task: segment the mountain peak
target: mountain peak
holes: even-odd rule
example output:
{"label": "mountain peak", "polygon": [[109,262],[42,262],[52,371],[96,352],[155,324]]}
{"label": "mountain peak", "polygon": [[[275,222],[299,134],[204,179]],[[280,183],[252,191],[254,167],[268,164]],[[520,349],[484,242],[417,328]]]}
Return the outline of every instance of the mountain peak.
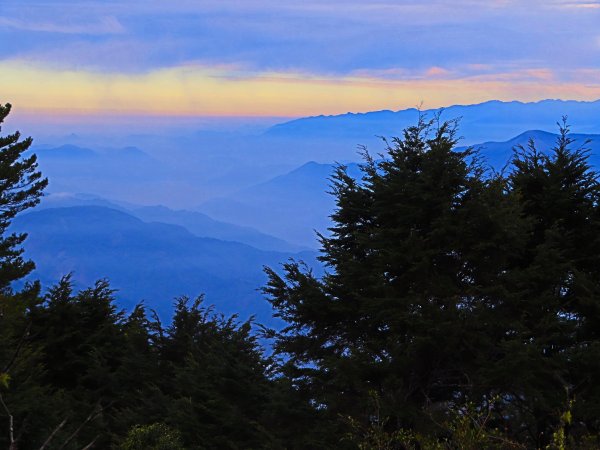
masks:
{"label": "mountain peak", "polygon": [[266,133],[266,135],[293,138],[334,139],[360,142],[378,136],[397,136],[407,127],[417,123],[420,113],[430,117],[443,110],[443,119],[460,118],[460,134],[467,137],[467,143],[502,139],[519,134],[525,129],[537,129],[550,132],[556,131],[556,123],[563,116],[568,116],[572,131],[584,133],[600,133],[600,125],[596,119],[600,114],[600,100],[584,101],[553,99],[544,99],[539,101],[530,102],[490,100],[482,103],[467,105],[456,105],[419,111],[416,107],[395,111],[386,110],[325,116],[315,116],[297,119],[272,126]]}

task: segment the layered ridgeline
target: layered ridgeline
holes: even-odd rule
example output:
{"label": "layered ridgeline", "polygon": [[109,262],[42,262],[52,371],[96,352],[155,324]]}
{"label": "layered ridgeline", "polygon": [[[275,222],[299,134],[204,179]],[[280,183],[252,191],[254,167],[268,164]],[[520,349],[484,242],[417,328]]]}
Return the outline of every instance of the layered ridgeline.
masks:
{"label": "layered ridgeline", "polygon": [[[31,237],[26,253],[37,262],[37,269],[33,276],[41,278],[47,284],[57,281],[65,273],[74,272],[73,279],[77,286],[87,286],[98,278],[109,277],[119,293],[120,302],[128,308],[142,298],[151,307],[167,313],[174,297],[184,294],[192,296],[203,293],[224,312],[240,311],[244,316],[256,313],[262,322],[270,322],[270,312],[265,306],[257,289],[265,280],[262,270],[263,265],[277,266],[291,257],[307,260],[316,271],[321,270],[315,253],[299,253],[305,250],[318,248],[317,231],[326,235],[331,224],[329,216],[335,207],[335,199],[330,193],[330,177],[335,169],[335,163],[319,163],[313,161],[271,179],[185,209],[174,209],[163,206],[143,206],[121,201],[108,201],[97,196],[69,194],[48,195],[40,207],[55,209],[22,215],[15,224],[15,229],[27,231]],[[542,152],[550,151],[557,137],[556,133],[541,131],[528,131],[506,141],[491,141],[474,145],[490,168],[501,170],[511,157],[515,145],[525,145],[533,138]],[[589,140],[590,162],[594,167],[600,167],[600,135],[572,134],[576,147]],[[87,164],[107,158],[91,150],[81,152],[79,159]],[[69,157],[75,149],[68,147],[52,156],[57,162]],[[360,177],[359,164],[350,162],[347,166],[351,176]],[[97,206],[109,209],[67,208],[73,207]],[[90,166],[85,174],[93,179],[95,175]],[[61,224],[61,228],[52,228],[44,223]],[[136,153],[132,158],[148,159]],[[123,170],[115,162],[113,170]],[[125,236],[119,240],[110,236]],[[74,157],[72,164],[80,164]],[[235,263],[237,257],[243,264]]]}
{"label": "layered ridgeline", "polygon": [[166,319],[170,316],[173,300],[180,295],[196,296],[203,293],[222,311],[229,314],[238,313],[245,318],[256,315],[261,322],[271,323],[270,308],[265,304],[257,290],[266,280],[262,270],[264,265],[275,266],[293,256],[315,266],[316,252],[303,252],[299,253],[261,250],[242,243],[197,236],[181,226],[165,223],[143,221],[126,212],[104,206],[74,206],[58,208],[48,208],[23,214],[14,221],[11,230],[17,232],[28,232],[28,237],[25,255],[36,262],[36,271],[27,279],[40,279],[46,287],[70,272],[77,287],[89,286],[99,279],[107,277],[118,292],[119,304],[129,309],[142,300]]}
{"label": "layered ridgeline", "polygon": [[[225,197],[210,200],[200,205],[198,209],[211,216],[226,221],[256,228],[265,232],[297,244],[315,247],[317,243],[314,230],[327,234],[327,229],[330,225],[329,215],[334,206],[334,200],[330,193],[330,178],[336,168],[335,164],[316,163],[312,161],[288,173],[274,178],[268,181],[239,191]],[[481,155],[484,166],[491,170],[501,171],[511,158],[515,147],[519,145],[527,146],[533,138],[541,152],[546,152],[554,146],[558,134],[537,130],[522,133],[506,141],[491,141],[472,145]],[[600,134],[573,134],[574,145],[583,145],[589,149],[590,164],[595,167],[600,167]],[[357,163],[351,163],[347,165],[350,176],[357,176],[359,171]],[[377,157],[377,148],[373,155]]]}
{"label": "layered ridgeline", "polygon": [[431,118],[442,112],[442,120],[461,119],[461,135],[465,137],[468,144],[489,140],[503,140],[527,130],[555,131],[554,124],[563,116],[568,116],[569,122],[577,132],[594,134],[600,132],[600,125],[597,119],[600,115],[600,100],[591,102],[579,101],[544,100],[537,102],[526,103],[515,101],[510,102],[494,101],[471,105],[456,105],[435,109],[420,109],[413,108],[396,111],[389,110],[303,118],[277,125],[268,130],[267,134],[271,136],[313,138],[319,137],[324,138],[356,139],[360,140],[373,136],[393,136],[403,129],[416,123],[421,114]]}
{"label": "layered ridgeline", "polygon": [[[0,270],[4,282],[0,295],[0,446],[14,450],[116,448],[124,450],[224,448],[307,449],[557,449],[590,450],[599,448],[600,306],[600,183],[586,151],[577,149],[564,126],[555,144],[518,148],[506,173],[491,173],[478,164],[472,149],[458,149],[454,127],[421,121],[403,132],[378,159],[366,158],[358,180],[342,167],[335,169],[331,182],[335,203],[330,236],[321,239],[321,260],[329,269],[322,274],[297,261],[269,263],[262,293],[284,326],[264,329],[260,336],[272,340],[271,355],[261,350],[253,324],[217,314],[198,300],[178,300],[168,325],[142,305],[122,312],[119,297],[105,280],[77,293],[68,277],[44,291],[36,282],[15,293],[6,283],[23,278],[34,267],[20,252],[25,236],[5,233],[16,214],[36,205],[46,184],[33,158],[19,159],[31,140],[19,141],[18,134],[0,140],[4,180]],[[178,225],[145,222],[121,210],[99,205],[42,209],[17,217],[12,229],[30,232],[26,257],[39,250],[37,264],[51,270],[65,261],[84,273],[92,265],[108,275],[156,289],[179,274],[208,274],[205,285],[225,272],[243,282],[253,261],[283,258],[283,254],[266,252],[241,244],[196,236]],[[232,305],[240,308],[237,292],[227,292]],[[0,123],[10,109],[0,107]]]}
{"label": "layered ridgeline", "polygon": [[182,226],[196,236],[243,243],[261,250],[287,252],[296,252],[303,251],[308,249],[274,237],[250,227],[237,225],[222,221],[216,220],[201,212],[181,209],[172,209],[162,205],[146,206],[117,201],[113,201],[89,194],[78,194],[62,193],[60,194],[49,194],[43,198],[37,209],[58,208],[81,206],[100,206],[118,210],[134,216],[146,222],[157,222]]}
{"label": "layered ridgeline", "polygon": [[[146,205],[161,204],[174,209],[190,209],[206,201],[231,195],[289,172],[310,161],[322,164],[358,161],[357,146],[365,144],[374,152],[382,151],[379,136],[396,136],[406,127],[417,122],[418,111],[412,109],[395,112],[376,112],[325,117],[306,118],[280,124],[264,131],[251,132],[242,130],[216,133],[190,126],[167,135],[150,132],[146,135],[101,132],[63,136],[36,137],[34,152],[38,154],[41,171],[50,179],[50,192],[90,193],[106,198]],[[557,129],[555,123],[566,114],[574,132],[590,134],[600,133],[598,122],[600,102],[568,102],[548,100],[539,103],[489,102],[476,105],[448,107],[441,117],[446,120],[462,117],[460,132],[464,138],[460,144],[465,145],[490,141],[504,142],[528,130],[538,130],[555,133]],[[431,117],[436,110],[422,112]]]}

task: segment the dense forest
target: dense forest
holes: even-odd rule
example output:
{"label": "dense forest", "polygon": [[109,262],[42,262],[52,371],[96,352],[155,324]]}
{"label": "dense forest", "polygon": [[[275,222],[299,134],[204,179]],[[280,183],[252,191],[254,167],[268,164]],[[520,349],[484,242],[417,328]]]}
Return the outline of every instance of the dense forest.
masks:
{"label": "dense forest", "polygon": [[[16,133],[0,139],[0,448],[22,449],[356,449],[600,449],[600,185],[583,142],[572,142],[565,120],[555,148],[518,147],[502,172],[492,172],[474,149],[458,150],[457,122],[424,119],[385,143],[385,151],[375,159],[365,151],[361,179],[352,178],[341,164],[331,177],[331,192],[336,200],[330,233],[320,237],[325,276],[317,277],[302,261],[287,261],[279,268],[265,268],[270,280],[262,289],[276,316],[286,324],[278,330],[219,314],[201,297],[175,299],[172,319],[165,323],[142,303],[130,312],[121,311],[108,280],[76,293],[68,274],[56,285],[45,290],[36,282],[17,290],[10,287],[35,267],[22,256],[27,236],[9,234],[9,225],[17,213],[36,205],[48,183],[38,170],[35,156],[21,156],[32,142]],[[9,115],[10,105],[0,107],[0,124]]]}

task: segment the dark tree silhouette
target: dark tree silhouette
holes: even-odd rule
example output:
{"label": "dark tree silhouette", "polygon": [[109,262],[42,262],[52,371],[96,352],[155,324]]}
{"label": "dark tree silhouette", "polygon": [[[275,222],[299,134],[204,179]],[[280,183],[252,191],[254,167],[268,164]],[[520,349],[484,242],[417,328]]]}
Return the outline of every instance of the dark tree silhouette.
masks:
{"label": "dark tree silhouette", "polygon": [[[20,246],[26,238],[26,234],[12,234],[5,236],[12,219],[20,212],[38,204],[43,191],[48,182],[38,170],[37,158],[35,154],[26,157],[22,156],[29,148],[32,142],[31,138],[22,139],[19,131],[5,136],[0,136],[0,289],[7,289],[11,282],[21,278],[33,270],[35,264],[31,261],[26,261],[22,256],[23,250]],[[5,106],[0,105],[0,126],[11,112],[11,106],[8,102]]]}
{"label": "dark tree silhouette", "polygon": [[332,177],[332,189],[337,204],[329,237],[321,236],[322,257],[329,271],[320,279],[296,261],[285,264],[283,275],[268,268],[269,281],[264,290],[286,327],[275,334],[275,352],[283,357],[282,372],[332,422],[343,428],[343,418],[362,429],[375,429],[391,434],[408,430],[444,437],[441,426],[457,406],[474,404],[477,410],[491,410],[490,429],[507,430],[507,437],[537,448],[548,445],[567,410],[581,433],[598,433],[599,391],[595,382],[600,375],[598,362],[600,303],[600,184],[583,148],[574,148],[564,123],[555,148],[540,150],[532,142],[528,148],[517,148],[505,175],[485,170],[473,149],[457,149],[454,124],[422,121],[388,144],[387,152],[378,162],[367,156],[361,180],[350,177],[342,165]]}

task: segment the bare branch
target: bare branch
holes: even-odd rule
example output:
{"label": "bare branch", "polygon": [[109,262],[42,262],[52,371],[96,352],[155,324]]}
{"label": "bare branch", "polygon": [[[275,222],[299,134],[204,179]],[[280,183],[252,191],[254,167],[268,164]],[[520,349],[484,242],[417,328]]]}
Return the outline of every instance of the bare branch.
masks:
{"label": "bare branch", "polygon": [[76,437],[83,428],[86,425],[100,415],[108,406],[102,407],[101,406],[99,401],[92,411],[88,416],[81,424],[67,439],[62,445],[59,449],[60,450],[64,449],[67,445],[70,442]]}
{"label": "bare branch", "polygon": [[0,402],[5,410],[9,418],[9,433],[10,443],[9,450],[14,449],[16,449],[16,443],[14,437],[14,420],[13,416],[11,412],[4,401],[2,394],[0,392]]}
{"label": "bare branch", "polygon": [[64,426],[67,422],[67,421],[66,417],[52,432],[48,437],[39,450],[44,450],[53,438]]}
{"label": "bare branch", "polygon": [[87,450],[91,449],[93,445],[94,445],[98,438],[98,436],[96,436],[89,444],[82,448],[84,449],[81,450]]}

